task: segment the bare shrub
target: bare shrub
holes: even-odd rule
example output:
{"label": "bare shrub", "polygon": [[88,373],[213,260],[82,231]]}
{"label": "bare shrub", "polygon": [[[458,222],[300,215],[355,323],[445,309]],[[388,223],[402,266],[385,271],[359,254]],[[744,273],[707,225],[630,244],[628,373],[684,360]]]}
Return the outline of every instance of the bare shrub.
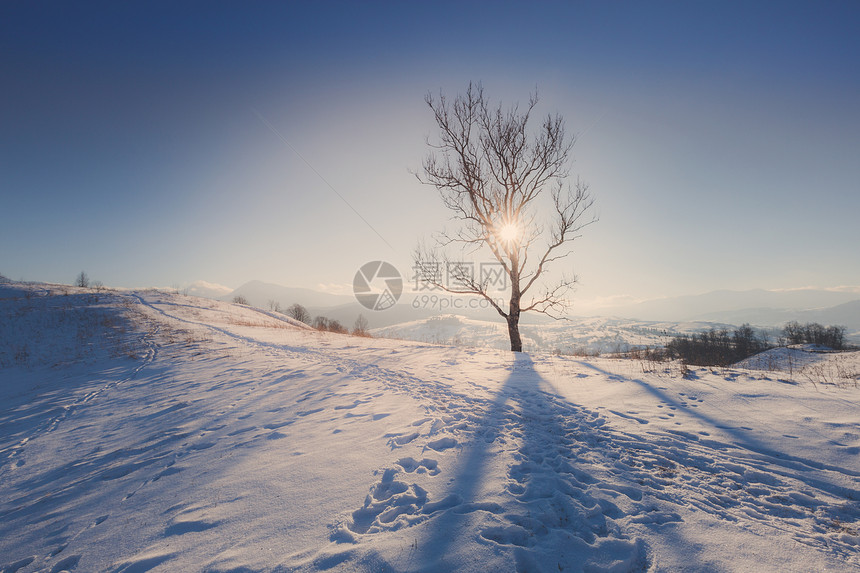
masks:
{"label": "bare shrub", "polygon": [[88,288],[90,285],[90,279],[85,271],[81,271],[79,275],[78,274],[75,280],[74,285],[75,286],[84,288]]}
{"label": "bare shrub", "polygon": [[286,312],[287,316],[306,324],[310,324],[311,321],[311,317],[307,309],[301,304],[295,303],[288,308]]}
{"label": "bare shrub", "polygon": [[355,322],[353,327],[352,334],[357,336],[370,337],[369,328],[369,324],[366,318],[361,314],[357,318]]}

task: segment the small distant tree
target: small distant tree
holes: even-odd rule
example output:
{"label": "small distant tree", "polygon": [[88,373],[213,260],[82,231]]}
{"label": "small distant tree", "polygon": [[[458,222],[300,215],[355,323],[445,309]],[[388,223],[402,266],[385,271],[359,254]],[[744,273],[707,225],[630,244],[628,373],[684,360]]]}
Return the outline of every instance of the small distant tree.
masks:
{"label": "small distant tree", "polygon": [[74,285],[78,287],[88,288],[90,284],[89,277],[85,271],[81,271],[79,275],[76,277]]}
{"label": "small distant tree", "polygon": [[301,304],[295,303],[288,308],[286,312],[287,316],[288,316],[303,323],[308,324],[311,322],[311,317],[307,309]]}
{"label": "small distant tree", "polygon": [[360,314],[355,321],[352,333],[354,335],[359,336],[370,337],[369,328],[369,324],[366,318],[361,314]]}
{"label": "small distant tree", "polygon": [[329,329],[329,318],[322,316],[318,316],[314,318],[312,325],[314,328],[321,331],[325,331]]}
{"label": "small distant tree", "polygon": [[845,327],[841,326],[831,326],[826,329],[827,345],[836,350],[840,350],[845,348]]}
{"label": "small distant tree", "polygon": [[791,321],[784,326],[782,336],[787,343],[788,344],[802,344],[804,339],[803,330],[802,326],[797,321]]}
{"label": "small distant tree", "polygon": [[279,302],[275,300],[271,299],[268,302],[268,306],[271,311],[279,313],[281,312],[281,307]]}
{"label": "small distant tree", "polygon": [[749,324],[746,323],[735,330],[733,334],[733,342],[735,358],[739,360],[752,355],[759,353],[767,348],[767,342],[764,335],[759,336]]}
{"label": "small distant tree", "polygon": [[331,332],[343,334],[346,334],[350,331],[337,320],[330,320],[328,324],[328,330]]}
{"label": "small distant tree", "polygon": [[233,297],[232,301],[234,304],[238,304],[247,306],[251,306],[248,300],[245,296],[241,295],[237,295]]}

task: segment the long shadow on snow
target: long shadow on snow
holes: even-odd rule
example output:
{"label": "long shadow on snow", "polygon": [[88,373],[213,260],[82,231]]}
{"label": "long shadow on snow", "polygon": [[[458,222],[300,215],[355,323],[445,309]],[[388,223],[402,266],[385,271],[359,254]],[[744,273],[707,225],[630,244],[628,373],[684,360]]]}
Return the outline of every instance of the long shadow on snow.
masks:
{"label": "long shadow on snow", "polygon": [[790,455],[774,449],[753,437],[749,431],[735,426],[730,422],[722,422],[695,409],[686,407],[666,393],[639,379],[622,377],[604,370],[590,363],[580,361],[579,364],[605,375],[635,383],[660,400],[714,428],[724,432],[733,438],[733,443],[728,444],[682,431],[670,432],[674,439],[685,439],[718,450],[725,451],[733,447],[746,452],[738,461],[755,462],[764,462],[777,468],[759,468],[763,471],[770,471],[779,475],[799,480],[814,488],[851,500],[860,500],[860,490],[848,488],[804,473],[811,469],[831,471],[855,478],[860,477],[860,473],[845,468],[829,465],[813,460]]}
{"label": "long shadow on snow", "polygon": [[[417,569],[426,571],[449,570],[451,566],[469,561],[468,556],[453,557],[462,541],[475,541],[490,548],[490,552],[518,571],[581,571],[584,567],[633,571],[647,568],[647,562],[642,542],[626,538],[612,519],[624,515],[610,499],[623,487],[600,491],[582,458],[599,444],[601,438],[594,429],[603,423],[599,415],[568,403],[542,390],[541,386],[547,386],[527,354],[518,353],[503,386],[474,430],[474,437],[450,483],[449,495],[436,504],[449,507],[428,524],[429,531],[419,546]],[[515,463],[508,467],[504,491],[489,491],[489,476],[512,449]],[[482,570],[493,565],[485,562],[473,562],[472,569]],[[638,492],[629,487],[627,493],[635,498]],[[516,445],[508,442],[508,435],[516,440]]]}

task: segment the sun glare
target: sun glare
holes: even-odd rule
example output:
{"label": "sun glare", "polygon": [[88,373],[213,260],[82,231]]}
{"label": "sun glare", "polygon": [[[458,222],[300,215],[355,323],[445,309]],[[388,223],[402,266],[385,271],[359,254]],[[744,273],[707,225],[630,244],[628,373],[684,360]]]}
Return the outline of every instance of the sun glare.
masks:
{"label": "sun glare", "polygon": [[512,223],[505,223],[498,229],[498,237],[502,242],[509,243],[515,243],[519,238],[520,232],[518,226]]}

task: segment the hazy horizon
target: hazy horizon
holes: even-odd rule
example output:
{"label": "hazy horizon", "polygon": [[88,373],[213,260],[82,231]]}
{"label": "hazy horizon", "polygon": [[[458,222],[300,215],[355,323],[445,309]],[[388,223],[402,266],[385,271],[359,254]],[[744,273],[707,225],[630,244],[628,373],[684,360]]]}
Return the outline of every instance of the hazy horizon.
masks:
{"label": "hazy horizon", "polygon": [[524,102],[536,87],[541,98],[538,114],[559,112],[576,138],[573,173],[590,184],[601,220],[585,230],[567,264],[552,268],[580,276],[573,305],[642,300],[727,290],[857,287],[856,216],[860,209],[860,77],[856,72],[860,42],[853,30],[860,8],[852,3],[605,4],[600,2],[485,5],[436,3],[432,6],[341,3],[200,7],[153,2],[97,5],[17,4],[0,6],[0,65],[5,83],[0,110],[0,194],[0,272],[12,279],[70,283],[81,270],[110,286],[186,285],[201,280],[234,288],[249,280],[348,293],[356,270],[367,261],[386,260],[407,273],[416,242],[451,223],[436,192],[415,180],[434,121],[422,98],[428,92],[456,95],[471,81],[481,81],[492,101]]}

